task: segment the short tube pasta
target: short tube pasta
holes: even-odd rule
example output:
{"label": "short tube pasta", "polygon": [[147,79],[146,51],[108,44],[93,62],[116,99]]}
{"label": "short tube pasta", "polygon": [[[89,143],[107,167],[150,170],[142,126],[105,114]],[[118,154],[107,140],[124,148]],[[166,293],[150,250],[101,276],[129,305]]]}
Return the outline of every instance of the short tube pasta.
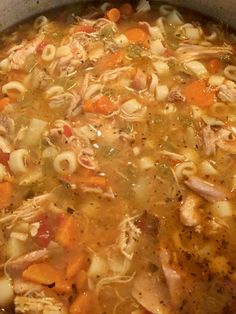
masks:
{"label": "short tube pasta", "polygon": [[55,57],[56,53],[56,49],[54,45],[50,44],[49,44],[45,46],[42,53],[42,59],[43,61],[48,62],[52,61]]}
{"label": "short tube pasta", "polygon": [[13,151],[10,155],[9,161],[8,163],[10,168],[13,173],[18,175],[21,174],[25,173],[28,171],[27,160],[29,156],[29,154],[27,150],[25,149],[20,149]]}
{"label": "short tube pasta", "polygon": [[15,91],[17,92],[22,96],[24,96],[25,92],[26,94],[26,89],[23,84],[17,81],[12,81],[8,83],[4,85],[3,85],[2,89],[2,93],[5,95],[9,95],[10,90],[11,91]]}
{"label": "short tube pasta", "polygon": [[236,81],[236,66],[232,65],[228,65],[224,70],[224,74],[227,78],[231,80]]}
{"label": "short tube pasta", "polygon": [[77,168],[77,162],[75,153],[72,151],[65,151],[57,155],[53,162],[53,164],[55,171],[62,175],[66,175],[71,174],[75,172]]}
{"label": "short tube pasta", "polygon": [[38,16],[40,17],[37,17],[34,23],[34,28],[38,30],[47,24],[49,23],[47,22],[49,22],[47,17],[43,16]]}

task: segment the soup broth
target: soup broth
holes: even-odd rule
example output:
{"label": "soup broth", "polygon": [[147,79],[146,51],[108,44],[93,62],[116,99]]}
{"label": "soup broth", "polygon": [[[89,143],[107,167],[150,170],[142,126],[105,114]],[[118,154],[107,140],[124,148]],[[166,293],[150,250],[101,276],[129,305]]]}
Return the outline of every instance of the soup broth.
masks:
{"label": "soup broth", "polygon": [[93,5],[78,5],[37,17],[32,21],[26,22],[1,35],[0,64],[0,243],[0,301],[1,313],[70,314],[168,314],[172,313],[187,314],[228,314],[236,312],[236,206],[236,80],[235,35],[221,26],[196,14],[165,5],[159,5],[142,0],[137,4],[112,2]]}

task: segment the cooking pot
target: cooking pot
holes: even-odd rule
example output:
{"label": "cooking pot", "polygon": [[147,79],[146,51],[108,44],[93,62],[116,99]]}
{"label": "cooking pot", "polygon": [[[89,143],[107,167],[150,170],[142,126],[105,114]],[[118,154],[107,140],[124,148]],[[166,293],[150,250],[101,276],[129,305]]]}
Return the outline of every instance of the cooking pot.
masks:
{"label": "cooking pot", "polygon": [[[0,3],[0,10],[1,14],[0,25],[0,30],[3,30],[23,20],[24,19],[50,9],[59,7],[61,6],[78,2],[81,2],[81,0],[17,0],[2,0]],[[206,15],[223,22],[236,29],[236,20],[235,16],[236,10],[236,0],[165,0],[166,3],[172,4],[195,10]]]}

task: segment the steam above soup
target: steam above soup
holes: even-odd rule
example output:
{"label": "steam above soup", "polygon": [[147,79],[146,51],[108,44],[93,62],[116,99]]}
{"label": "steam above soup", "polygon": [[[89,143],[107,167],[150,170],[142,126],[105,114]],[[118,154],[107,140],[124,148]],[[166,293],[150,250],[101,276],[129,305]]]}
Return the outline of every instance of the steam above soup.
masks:
{"label": "steam above soup", "polygon": [[236,216],[236,64],[235,51],[236,37],[219,25],[191,13],[166,5],[158,6],[145,0],[141,0],[138,5],[110,3],[74,6],[39,17],[1,35],[0,66],[0,243],[0,313],[37,314],[59,313],[64,314],[171,314],[175,313],[216,314],[235,313],[236,309]]}

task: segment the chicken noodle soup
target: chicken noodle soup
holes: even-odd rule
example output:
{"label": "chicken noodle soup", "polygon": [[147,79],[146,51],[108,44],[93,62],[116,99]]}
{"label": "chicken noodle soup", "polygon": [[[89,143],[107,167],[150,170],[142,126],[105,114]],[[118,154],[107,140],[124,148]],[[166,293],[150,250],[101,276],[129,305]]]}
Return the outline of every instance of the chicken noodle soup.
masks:
{"label": "chicken noodle soup", "polygon": [[137,4],[113,2],[93,5],[78,5],[37,17],[34,21],[25,23],[1,35],[0,66],[0,246],[0,313],[34,314],[65,313],[72,314],[190,314],[228,314],[236,312],[236,206],[236,76],[235,35],[218,25],[190,12],[142,0]]}

